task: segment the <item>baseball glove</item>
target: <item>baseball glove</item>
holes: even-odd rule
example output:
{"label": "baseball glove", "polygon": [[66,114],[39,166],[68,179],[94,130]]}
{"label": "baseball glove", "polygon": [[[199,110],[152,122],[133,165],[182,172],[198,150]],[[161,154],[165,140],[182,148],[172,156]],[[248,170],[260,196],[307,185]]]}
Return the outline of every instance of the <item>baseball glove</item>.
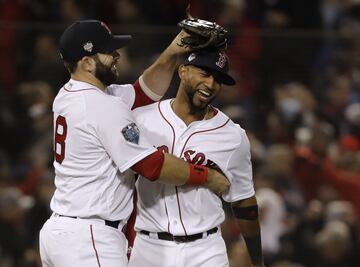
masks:
{"label": "baseball glove", "polygon": [[190,17],[179,22],[178,25],[180,27],[191,36],[182,38],[180,46],[185,46],[189,47],[193,50],[197,50],[207,48],[226,49],[227,45],[227,30],[226,30],[215,22],[210,22],[210,21],[194,18]]}

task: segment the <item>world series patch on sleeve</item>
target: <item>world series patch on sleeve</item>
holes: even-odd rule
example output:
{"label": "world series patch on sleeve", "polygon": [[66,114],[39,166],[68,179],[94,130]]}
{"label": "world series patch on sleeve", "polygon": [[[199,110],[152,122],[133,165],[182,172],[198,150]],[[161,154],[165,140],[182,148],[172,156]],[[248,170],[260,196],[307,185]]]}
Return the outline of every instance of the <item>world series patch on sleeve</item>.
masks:
{"label": "world series patch on sleeve", "polygon": [[140,132],[136,124],[135,123],[131,123],[122,129],[122,133],[126,141],[137,144],[139,143],[139,138]]}

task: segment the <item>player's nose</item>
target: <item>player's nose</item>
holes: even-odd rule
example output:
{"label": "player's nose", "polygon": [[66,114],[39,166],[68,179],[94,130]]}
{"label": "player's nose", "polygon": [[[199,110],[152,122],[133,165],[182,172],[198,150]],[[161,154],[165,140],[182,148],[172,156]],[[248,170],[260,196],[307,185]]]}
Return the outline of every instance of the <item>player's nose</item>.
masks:
{"label": "player's nose", "polygon": [[114,61],[118,61],[120,58],[120,53],[116,50],[114,51],[113,51],[111,55],[112,55]]}
{"label": "player's nose", "polygon": [[205,80],[205,84],[208,88],[212,88],[214,84],[215,80],[213,76],[214,75],[208,75]]}
{"label": "player's nose", "polygon": [[206,87],[212,90],[215,90],[219,85],[219,83],[218,83],[213,75],[208,75],[210,76],[206,77],[205,84]]}

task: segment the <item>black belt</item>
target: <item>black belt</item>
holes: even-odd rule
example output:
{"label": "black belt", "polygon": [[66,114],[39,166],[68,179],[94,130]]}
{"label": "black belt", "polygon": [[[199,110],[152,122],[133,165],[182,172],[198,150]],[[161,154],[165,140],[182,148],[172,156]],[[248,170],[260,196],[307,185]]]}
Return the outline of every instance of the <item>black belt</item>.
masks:
{"label": "black belt", "polygon": [[[203,234],[205,233],[200,233],[191,235],[181,236],[175,236],[167,232],[158,232],[154,234],[156,234],[158,239],[172,241],[183,243],[186,242],[190,242],[203,238]],[[208,235],[213,234],[217,232],[218,231],[218,227],[215,227],[205,232]],[[141,230],[140,233],[146,235],[150,236],[150,232],[145,230]]]}
{"label": "black belt", "polygon": [[[120,220],[114,221],[104,220],[105,224],[105,225],[118,229],[118,227],[121,221]],[[62,215],[58,214],[58,216],[62,217],[66,217],[76,219],[79,218],[74,216],[70,216]]]}

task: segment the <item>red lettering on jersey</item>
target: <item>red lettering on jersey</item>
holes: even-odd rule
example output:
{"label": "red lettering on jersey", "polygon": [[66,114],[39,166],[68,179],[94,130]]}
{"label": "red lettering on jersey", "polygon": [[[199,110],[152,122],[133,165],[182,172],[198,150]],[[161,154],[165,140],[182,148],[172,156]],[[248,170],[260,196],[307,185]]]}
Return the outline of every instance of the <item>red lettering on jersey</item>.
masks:
{"label": "red lettering on jersey", "polygon": [[192,163],[198,165],[202,165],[202,164],[205,160],[205,155],[202,153],[197,153],[194,158],[193,157]]}
{"label": "red lettering on jersey", "polygon": [[111,31],[109,27],[103,22],[101,22],[101,24],[109,33],[110,35],[111,33]]}
{"label": "red lettering on jersey", "polygon": [[196,152],[192,150],[186,150],[184,153],[184,157],[186,161],[190,163],[192,162],[191,155],[192,155]]}
{"label": "red lettering on jersey", "polygon": [[[55,124],[54,141],[54,155],[55,161],[61,164],[65,157],[65,142],[67,134],[67,125],[66,118],[62,116],[59,115],[56,120]],[[58,153],[57,148],[57,144],[61,145],[60,146],[60,153]],[[60,134],[59,131],[59,126],[63,127],[62,128],[62,132]]]}
{"label": "red lettering on jersey", "polygon": [[206,158],[205,154],[200,152],[198,152],[191,150],[186,150],[184,153],[184,157],[187,162],[198,165],[202,165],[205,162]]}

